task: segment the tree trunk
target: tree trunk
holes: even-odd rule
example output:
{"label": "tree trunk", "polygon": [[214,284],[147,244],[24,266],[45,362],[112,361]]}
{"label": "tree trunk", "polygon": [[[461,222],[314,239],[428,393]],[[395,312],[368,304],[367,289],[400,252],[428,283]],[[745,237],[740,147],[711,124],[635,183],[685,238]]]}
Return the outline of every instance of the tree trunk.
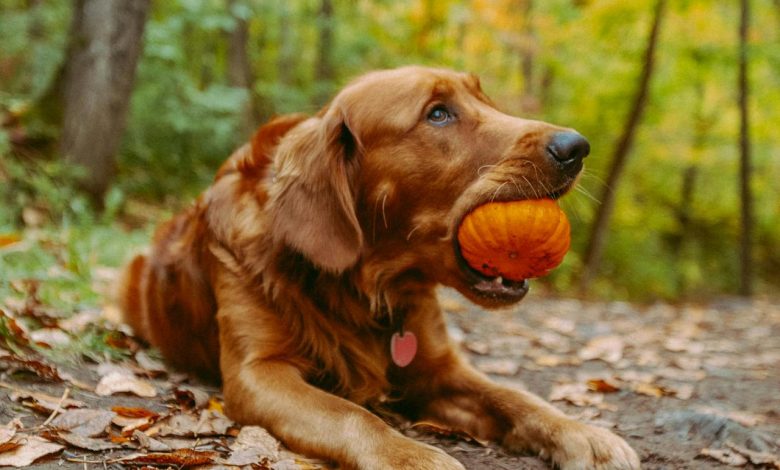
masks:
{"label": "tree trunk", "polygon": [[740,281],[739,294],[746,297],[752,295],[752,259],[751,255],[753,218],[752,213],[752,194],[750,185],[751,173],[751,154],[749,130],[749,112],[748,108],[749,86],[747,64],[748,32],[750,17],[749,0],[741,0],[741,13],[739,31],[739,74],[738,78],[740,118],[740,181],[741,203],[740,271]]}
{"label": "tree trunk", "polygon": [[227,70],[229,86],[245,89],[247,93],[247,98],[240,112],[240,130],[243,138],[248,138],[253,132],[259,121],[252,88],[254,81],[248,54],[249,28],[247,19],[242,15],[236,14],[235,8],[236,0],[228,0],[228,8],[235,21],[235,26],[228,36],[228,63]]}
{"label": "tree trunk", "polygon": [[124,128],[137,62],[142,48],[141,42],[145,21],[150,4],[150,0],[76,0],[71,27],[69,48],[64,80],[64,106],[63,125],[60,140],[60,151],[67,162],[85,167],[87,173],[83,181],[83,186],[99,204],[114,175],[115,169],[115,156]]}
{"label": "tree trunk", "polygon": [[666,5],[666,0],[658,0],[656,4],[652,26],[648,37],[642,69],[633,103],[622,133],[614,152],[611,166],[604,190],[599,199],[602,203],[597,213],[592,228],[588,244],[585,252],[583,272],[580,281],[580,290],[582,294],[586,293],[594,276],[598,271],[610,221],[614,208],[618,186],[621,181],[637,128],[647,103],[650,80],[653,73],[655,61],[655,51],[657,46],[661,23]]}
{"label": "tree trunk", "polygon": [[329,89],[334,77],[332,58],[333,40],[333,4],[332,0],[321,0],[320,10],[318,18],[319,38],[318,54],[315,69],[315,79],[319,84],[321,89],[317,97],[318,104],[323,104],[328,98],[330,93]]}
{"label": "tree trunk", "polygon": [[521,108],[524,114],[537,114],[541,111],[539,95],[535,78],[535,66],[536,52],[538,47],[537,40],[533,27],[532,15],[533,5],[533,0],[520,0],[518,6],[522,16],[521,39],[520,49],[521,69],[521,74],[523,78],[523,90],[521,98]]}
{"label": "tree trunk", "polygon": [[280,13],[280,19],[279,53],[277,61],[280,83],[287,86],[294,86],[295,68],[296,63],[295,58],[295,48],[292,28],[293,28],[292,14],[290,9],[290,5],[287,1],[279,3]]}

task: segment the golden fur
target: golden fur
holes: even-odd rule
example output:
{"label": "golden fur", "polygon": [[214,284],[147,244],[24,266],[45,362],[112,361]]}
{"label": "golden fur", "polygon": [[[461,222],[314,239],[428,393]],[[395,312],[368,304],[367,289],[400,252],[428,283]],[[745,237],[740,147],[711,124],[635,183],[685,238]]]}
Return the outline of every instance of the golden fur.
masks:
{"label": "golden fur", "polygon": [[[228,414],[239,422],[264,426],[295,450],[335,461],[350,469],[457,469],[463,466],[439,450],[406,438],[365,409],[364,405],[390,407],[412,419],[434,420],[481,438],[499,441],[512,450],[538,452],[563,468],[638,469],[638,457],[623,440],[608,431],[575,422],[533,395],[496,385],[467,364],[447,337],[435,290],[438,283],[450,286],[487,308],[520,301],[525,287],[516,284],[488,296],[476,286],[479,279],[461,263],[453,234],[464,214],[485,201],[560,195],[572,186],[579,168],[565,172],[548,156],[547,141],[563,128],[501,114],[483,93],[475,76],[437,69],[408,67],[370,73],[351,83],[315,116],[293,115],[273,119],[222,165],[213,184],[192,207],[158,229],[150,256],[137,256],[128,266],[120,292],[126,321],[178,367],[222,380]],[[391,362],[389,343],[400,322],[418,337],[419,348],[412,363],[402,369]]]}

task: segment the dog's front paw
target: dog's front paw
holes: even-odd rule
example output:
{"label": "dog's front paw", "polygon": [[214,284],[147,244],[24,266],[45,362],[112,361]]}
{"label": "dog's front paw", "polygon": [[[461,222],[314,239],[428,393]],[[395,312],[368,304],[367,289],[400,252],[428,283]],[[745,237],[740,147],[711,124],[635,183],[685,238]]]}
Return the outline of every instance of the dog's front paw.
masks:
{"label": "dog's front paw", "polygon": [[548,451],[551,459],[562,470],[640,470],[640,461],[634,450],[620,437],[605,429],[576,422],[572,422],[563,427],[560,437]]}
{"label": "dog's front paw", "polygon": [[361,469],[382,470],[392,469],[397,470],[465,470],[462,464],[455,459],[439,449],[404,437],[398,442],[383,449],[370,464],[361,467]]}

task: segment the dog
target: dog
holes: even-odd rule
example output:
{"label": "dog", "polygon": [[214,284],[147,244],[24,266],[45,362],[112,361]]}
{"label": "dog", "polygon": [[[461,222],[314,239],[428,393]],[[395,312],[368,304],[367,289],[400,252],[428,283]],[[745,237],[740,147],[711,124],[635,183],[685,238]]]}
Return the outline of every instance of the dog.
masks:
{"label": "dog", "polygon": [[284,115],[265,124],[219,168],[213,183],[191,207],[157,229],[150,254],[137,256],[127,266],[119,292],[125,321],[177,367],[222,381],[227,414],[237,422],[264,426],[293,450],[357,469],[462,469],[460,462],[440,450],[406,437],[366,408],[390,409],[412,420],[425,420],[463,431],[479,439],[497,441],[511,451],[537,453],[563,469],[637,469],[641,464],[627,442],[607,430],[574,421],[535,395],[497,385],[469,365],[448,337],[435,291],[438,284],[450,286],[478,305],[490,308],[515,304],[527,293],[529,283],[487,278],[466,265],[460,254],[455,232],[468,211],[486,202],[562,196],[575,184],[589,150],[587,139],[570,129],[502,114],[481,89],[477,76],[441,69],[412,66],[368,73],[351,82],[314,116]]}

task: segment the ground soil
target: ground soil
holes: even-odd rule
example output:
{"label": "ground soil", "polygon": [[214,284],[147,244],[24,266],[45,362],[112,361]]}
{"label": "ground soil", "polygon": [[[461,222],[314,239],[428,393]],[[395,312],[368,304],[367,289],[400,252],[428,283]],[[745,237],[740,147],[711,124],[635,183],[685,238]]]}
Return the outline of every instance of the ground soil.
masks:
{"label": "ground soil", "polygon": [[[568,414],[609,428],[626,439],[639,454],[644,469],[718,469],[727,465],[699,454],[702,448],[720,448],[731,444],[776,454],[780,445],[780,303],[766,300],[746,301],[729,299],[684,305],[589,302],[532,295],[515,308],[491,313],[476,307],[449,291],[442,291],[442,303],[448,317],[451,332],[475,364],[498,382],[526,389],[550,400]],[[406,429],[406,433],[444,449],[470,469],[546,469],[549,464],[534,456],[509,455],[494,445],[482,445],[459,438],[448,438]],[[75,388],[70,397],[87,402],[90,407],[108,409],[115,405],[138,406],[164,412],[170,395],[170,376],[153,381],[160,394],[152,399],[122,395],[103,397]],[[70,450],[35,464],[32,469],[103,468],[107,454]],[[0,390],[0,418],[4,423],[20,416],[26,427],[34,427],[46,418],[6,398]],[[15,386],[45,391],[60,397],[66,384],[47,384],[33,378],[5,378]],[[94,383],[98,378],[95,365],[86,364],[72,371],[83,380]],[[85,464],[68,461],[86,456],[91,463]],[[212,394],[218,390],[195,384]]]}

